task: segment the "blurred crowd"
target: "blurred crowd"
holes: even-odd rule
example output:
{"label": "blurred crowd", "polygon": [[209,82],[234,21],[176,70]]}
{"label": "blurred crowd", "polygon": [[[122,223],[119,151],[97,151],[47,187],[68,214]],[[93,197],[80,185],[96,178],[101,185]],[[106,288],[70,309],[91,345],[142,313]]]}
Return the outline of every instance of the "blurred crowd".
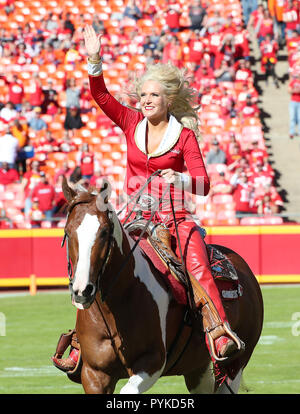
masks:
{"label": "blurred crowd", "polygon": [[[255,34],[261,54],[261,70],[267,80],[271,77],[276,87],[281,87],[276,71],[277,54],[281,47],[288,47],[291,102],[299,92],[293,92],[300,73],[300,48],[299,1],[274,0],[258,4],[255,0],[228,0],[224,1],[194,0],[143,0],[25,1],[0,0],[0,210],[0,228],[64,226],[62,180],[64,175],[71,183],[99,187],[104,176],[109,178],[113,186],[112,200],[117,208],[125,201],[122,189],[126,163],[126,146],[122,132],[97,108],[90,94],[86,69],[86,56],[83,39],[83,29],[86,23],[92,24],[98,34],[102,34],[103,67],[108,88],[115,97],[126,105],[137,106],[128,88],[129,81],[144,71],[146,65],[158,62],[169,62],[186,69],[191,85],[198,91],[199,117],[199,141],[211,180],[211,192],[203,201],[193,197],[189,202],[204,224],[236,224],[243,215],[261,214],[274,216],[282,210],[283,202],[276,189],[274,172],[268,160],[252,68],[250,32]],[[296,125],[300,123],[300,110],[289,135],[294,136]]]}

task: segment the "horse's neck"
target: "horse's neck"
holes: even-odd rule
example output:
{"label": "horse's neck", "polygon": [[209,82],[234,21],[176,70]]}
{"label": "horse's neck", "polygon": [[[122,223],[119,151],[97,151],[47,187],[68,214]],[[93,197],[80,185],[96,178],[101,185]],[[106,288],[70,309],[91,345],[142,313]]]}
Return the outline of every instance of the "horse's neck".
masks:
{"label": "horse's neck", "polygon": [[134,243],[122,226],[116,228],[116,223],[114,223],[113,245],[110,247],[112,248],[108,262],[107,267],[104,272],[100,277],[100,293],[103,299],[108,298],[110,302],[114,299],[118,300],[119,297],[125,293],[126,289],[128,289],[129,281],[130,276],[134,274],[134,264],[135,260],[132,254],[131,250]]}

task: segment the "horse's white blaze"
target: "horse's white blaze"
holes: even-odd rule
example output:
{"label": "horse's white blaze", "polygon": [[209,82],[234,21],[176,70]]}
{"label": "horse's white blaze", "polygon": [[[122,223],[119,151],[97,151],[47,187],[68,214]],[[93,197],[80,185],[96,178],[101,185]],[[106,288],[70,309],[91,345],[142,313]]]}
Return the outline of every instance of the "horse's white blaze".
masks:
{"label": "horse's white blaze", "polygon": [[91,251],[93,246],[95,242],[97,232],[100,226],[97,216],[87,213],[79,226],[76,231],[78,239],[78,260],[76,268],[74,285],[73,286],[73,290],[78,292],[80,296],[85,289],[89,280],[90,262]]}

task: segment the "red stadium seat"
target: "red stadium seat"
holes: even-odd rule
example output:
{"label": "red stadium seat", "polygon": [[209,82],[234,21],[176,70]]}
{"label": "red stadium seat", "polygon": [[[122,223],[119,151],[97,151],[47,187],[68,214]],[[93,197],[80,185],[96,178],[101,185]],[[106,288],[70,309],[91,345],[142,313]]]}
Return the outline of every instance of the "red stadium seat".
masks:
{"label": "red stadium seat", "polygon": [[268,216],[261,218],[261,223],[265,225],[280,225],[284,222],[282,217],[276,216]]}
{"label": "red stadium seat", "polygon": [[233,201],[233,196],[230,194],[217,194],[212,197],[212,203],[215,204],[226,204],[228,203],[232,205]]}
{"label": "red stadium seat", "polygon": [[260,217],[244,217],[240,219],[240,224],[243,225],[260,225],[262,224],[261,219]]}

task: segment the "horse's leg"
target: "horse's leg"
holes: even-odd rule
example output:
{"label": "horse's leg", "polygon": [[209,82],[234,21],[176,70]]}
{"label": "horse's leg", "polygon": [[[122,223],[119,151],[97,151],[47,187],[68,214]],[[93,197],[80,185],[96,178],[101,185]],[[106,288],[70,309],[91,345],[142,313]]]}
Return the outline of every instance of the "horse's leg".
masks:
{"label": "horse's leg", "polygon": [[[194,371],[186,375],[185,376],[185,382],[188,389],[191,394],[213,394],[215,391],[215,378],[212,369],[212,364],[210,364],[205,371]],[[239,389],[242,376],[242,368],[237,374],[233,381],[227,379],[228,386],[224,383],[216,389],[216,394],[237,394]]]}
{"label": "horse's leg", "polygon": [[151,388],[161,375],[163,369],[160,370],[152,375],[150,375],[145,372],[141,372],[130,377],[126,385],[120,390],[120,394],[139,394],[144,392]]}
{"label": "horse's leg", "polygon": [[240,381],[241,383],[243,369],[239,369],[241,370],[239,371],[234,379],[235,380],[227,380],[228,387],[224,382],[218,389],[217,388],[216,394],[237,394],[240,386]]}
{"label": "horse's leg", "polygon": [[87,364],[83,364],[81,373],[81,377],[82,385],[86,394],[113,394],[117,381],[110,376],[101,371],[93,369]]}
{"label": "horse's leg", "polygon": [[157,351],[156,355],[154,354],[148,355],[148,357],[143,356],[142,360],[138,360],[135,366],[148,366],[152,367],[159,366],[158,370],[150,374],[141,370],[135,370],[133,365],[133,371],[137,374],[133,374],[129,379],[126,385],[120,390],[120,394],[139,394],[144,392],[151,388],[154,384],[160,377],[163,371],[165,364],[165,357],[163,361],[161,356]]}
{"label": "horse's leg", "polygon": [[210,362],[207,367],[203,370],[199,370],[199,369],[189,373],[184,376],[186,385],[188,390],[191,394],[213,394],[215,385],[215,380],[214,375],[212,369],[212,365]]}

